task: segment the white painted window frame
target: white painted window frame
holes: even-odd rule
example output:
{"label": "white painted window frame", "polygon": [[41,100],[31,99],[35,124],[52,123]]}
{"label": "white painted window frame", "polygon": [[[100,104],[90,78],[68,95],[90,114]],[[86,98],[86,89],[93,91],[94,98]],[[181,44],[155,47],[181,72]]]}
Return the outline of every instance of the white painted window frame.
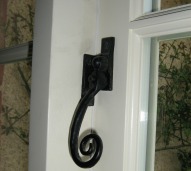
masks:
{"label": "white painted window frame", "polygon": [[[155,137],[155,122],[152,121],[153,125],[148,125],[149,129],[151,129],[150,135],[151,140],[149,144],[147,144],[147,125],[148,119],[156,120],[156,110],[158,73],[157,72],[151,73],[151,77],[156,78],[150,86],[149,81],[150,55],[151,47],[157,48],[157,43],[151,45],[151,38],[160,37],[168,37],[169,35],[182,34],[186,33],[191,32],[191,5],[176,8],[172,9],[144,15],[141,17],[139,15],[144,13],[144,4],[142,0],[131,0],[131,9],[136,9],[136,5],[139,1],[141,4],[136,12],[130,11],[130,17],[129,42],[128,64],[127,83],[126,119],[125,141],[124,146],[124,171],[130,171],[128,170],[139,171],[154,171]],[[155,114],[152,118],[148,118],[148,102],[150,98],[154,106],[150,109]],[[150,87],[150,91],[156,95],[149,98],[149,85]],[[155,58],[154,62],[157,66],[157,55],[155,52]],[[147,155],[149,162],[146,159],[146,145],[147,147]],[[145,166],[147,162],[147,169],[145,169]]]}

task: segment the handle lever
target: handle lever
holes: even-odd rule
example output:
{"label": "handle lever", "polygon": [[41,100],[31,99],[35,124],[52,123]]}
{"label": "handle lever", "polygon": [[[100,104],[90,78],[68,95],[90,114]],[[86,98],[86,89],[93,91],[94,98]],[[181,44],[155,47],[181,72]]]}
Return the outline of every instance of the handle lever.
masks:
{"label": "handle lever", "polygon": [[[79,152],[78,147],[78,138],[80,130],[81,125],[86,111],[88,107],[94,105],[94,98],[97,93],[101,90],[108,91],[112,91],[113,71],[113,57],[114,45],[115,39],[112,37],[102,39],[101,53],[97,55],[89,55],[85,54],[84,57],[83,67],[82,90],[82,95],[80,100],[75,110],[73,118],[71,123],[69,137],[69,147],[71,156],[73,160],[79,167],[86,168],[90,168],[94,166],[99,160],[102,154],[103,144],[101,139],[96,133],[91,133],[84,137],[80,143],[80,153]],[[90,159],[85,161],[81,158],[80,154],[91,157]]]}

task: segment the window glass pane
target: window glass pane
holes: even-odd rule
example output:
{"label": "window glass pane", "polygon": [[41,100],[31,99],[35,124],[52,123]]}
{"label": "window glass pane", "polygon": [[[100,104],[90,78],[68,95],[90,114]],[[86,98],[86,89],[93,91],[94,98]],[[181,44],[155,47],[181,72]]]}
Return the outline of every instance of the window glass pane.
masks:
{"label": "window glass pane", "polygon": [[180,39],[164,41],[159,41],[159,50],[158,83],[157,108],[156,128],[155,145],[155,162],[154,171],[191,171],[191,38],[183,38],[185,39]]}
{"label": "window glass pane", "polygon": [[[23,62],[12,63],[8,64],[0,65],[0,170],[3,171],[24,171],[28,170],[28,160],[29,130],[30,96],[31,74],[31,61],[21,61]],[[10,47],[16,45],[26,42],[31,41],[33,36],[33,29],[34,7],[34,0],[21,0],[17,1],[13,0],[0,0],[0,48]]]}
{"label": "window glass pane", "polygon": [[191,3],[191,0],[161,0],[161,5],[160,5],[162,10],[165,9],[179,6],[189,4]]}
{"label": "window glass pane", "polygon": [[150,0],[152,1],[148,0],[145,0],[145,2],[149,2],[152,3],[152,11],[153,11],[168,10],[166,9],[170,10],[177,7],[187,7],[188,9],[187,5],[188,7],[191,3],[191,0]]}

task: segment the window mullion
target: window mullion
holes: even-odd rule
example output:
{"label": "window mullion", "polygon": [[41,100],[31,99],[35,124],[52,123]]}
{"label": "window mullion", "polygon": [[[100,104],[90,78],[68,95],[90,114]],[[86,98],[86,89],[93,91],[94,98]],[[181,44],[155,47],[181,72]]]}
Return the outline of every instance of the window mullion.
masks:
{"label": "window mullion", "polygon": [[145,13],[151,12],[152,10],[152,0],[130,0],[130,21],[132,21],[141,16]]}

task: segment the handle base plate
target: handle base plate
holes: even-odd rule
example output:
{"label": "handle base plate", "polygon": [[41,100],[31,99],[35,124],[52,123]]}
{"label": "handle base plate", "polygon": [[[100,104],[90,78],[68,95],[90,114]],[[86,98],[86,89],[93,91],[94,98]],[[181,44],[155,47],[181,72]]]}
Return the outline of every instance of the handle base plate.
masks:
{"label": "handle base plate", "polygon": [[[101,50],[101,54],[95,55],[84,54],[83,67],[82,85],[82,92],[81,96],[83,97],[89,89],[89,83],[88,79],[89,77],[95,69],[94,68],[92,64],[93,59],[99,56],[102,56],[107,58],[108,60],[108,66],[107,70],[104,71],[106,75],[108,80],[108,84],[107,85],[103,90],[104,91],[112,91],[113,87],[113,59],[114,47],[115,41],[114,37],[107,37],[109,38],[104,38],[102,39]],[[94,104],[94,100],[92,100],[89,104],[89,106],[93,106]]]}

